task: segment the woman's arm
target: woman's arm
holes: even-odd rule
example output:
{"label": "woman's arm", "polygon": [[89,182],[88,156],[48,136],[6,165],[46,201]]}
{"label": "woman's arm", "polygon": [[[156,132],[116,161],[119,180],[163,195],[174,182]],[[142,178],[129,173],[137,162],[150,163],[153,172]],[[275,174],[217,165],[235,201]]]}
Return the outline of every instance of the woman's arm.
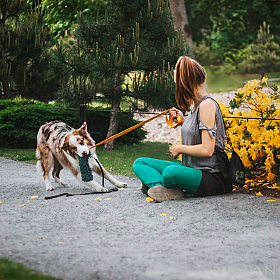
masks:
{"label": "woman's arm", "polygon": [[[215,146],[215,137],[211,138],[208,131],[203,129],[201,135],[202,140],[202,144],[194,145],[172,145],[169,150],[173,158],[177,158],[181,154],[186,154],[191,156],[200,157],[209,157],[213,154]],[[199,109],[200,117],[203,124],[207,127],[214,128],[215,122],[216,106],[214,102],[209,99],[207,99],[200,103]]]}

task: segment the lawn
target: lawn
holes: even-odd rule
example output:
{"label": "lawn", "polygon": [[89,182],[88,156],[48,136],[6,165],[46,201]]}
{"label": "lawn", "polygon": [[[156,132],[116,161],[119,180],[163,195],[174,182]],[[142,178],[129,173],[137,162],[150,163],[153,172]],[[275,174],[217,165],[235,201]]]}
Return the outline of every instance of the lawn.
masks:
{"label": "lawn", "polygon": [[29,268],[21,264],[14,262],[11,261],[5,258],[0,258],[0,280],[58,280],[60,279],[56,278],[46,275],[41,274],[32,269]]}
{"label": "lawn", "polygon": [[[246,82],[250,80],[256,79],[260,79],[260,74],[231,74],[221,73],[217,71],[213,70],[213,68],[206,66],[208,67],[204,67],[206,71],[207,79],[206,81],[209,93],[215,93],[233,91],[237,91],[238,88],[243,87]],[[267,73],[265,76],[266,78],[271,79],[280,78],[280,72],[274,72],[272,73]],[[268,85],[270,86],[275,85],[280,85],[280,80],[276,80],[278,81],[268,81]]]}

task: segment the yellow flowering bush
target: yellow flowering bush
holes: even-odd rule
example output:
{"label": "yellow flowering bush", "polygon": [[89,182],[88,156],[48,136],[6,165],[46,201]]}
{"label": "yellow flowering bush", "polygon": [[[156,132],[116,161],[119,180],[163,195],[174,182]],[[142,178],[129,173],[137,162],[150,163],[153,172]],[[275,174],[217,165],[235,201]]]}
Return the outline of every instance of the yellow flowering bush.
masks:
{"label": "yellow flowering bush", "polygon": [[250,81],[242,88],[238,89],[234,99],[230,103],[229,107],[219,102],[226,125],[227,143],[226,147],[229,154],[231,145],[241,158],[246,168],[247,177],[246,184],[251,185],[261,184],[267,187],[276,188],[280,188],[279,164],[280,162],[280,102],[279,97],[280,91],[280,87],[273,87],[269,88],[267,85],[267,78],[260,80],[254,80]]}

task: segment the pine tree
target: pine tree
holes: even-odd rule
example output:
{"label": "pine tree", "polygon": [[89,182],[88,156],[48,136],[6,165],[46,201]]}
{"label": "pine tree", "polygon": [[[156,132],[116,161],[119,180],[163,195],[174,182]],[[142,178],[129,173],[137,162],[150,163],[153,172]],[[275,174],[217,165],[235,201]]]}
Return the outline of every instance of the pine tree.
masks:
{"label": "pine tree", "polygon": [[252,72],[256,72],[261,73],[261,79],[265,76],[265,72],[274,71],[278,71],[280,66],[280,47],[278,43],[274,40],[274,35],[270,34],[269,26],[264,22],[259,31],[256,39],[248,48],[247,53],[247,57],[245,61],[245,65],[247,69],[247,71]]}
{"label": "pine tree", "polygon": [[10,99],[18,95],[29,98],[36,98],[44,101],[50,98],[49,94],[50,84],[47,80],[48,58],[49,54],[47,50],[51,36],[51,31],[43,26],[43,12],[39,6],[32,8],[26,1],[20,0],[1,0],[0,5],[0,91],[2,87],[2,93],[0,98]]}
{"label": "pine tree", "polygon": [[[91,98],[101,98],[108,101],[111,105],[110,121],[107,138],[117,133],[118,123],[118,115],[121,101],[125,98],[130,100],[134,109],[139,109],[140,104],[143,110],[151,107],[158,109],[164,109],[174,105],[174,85],[172,68],[180,55],[187,55],[188,49],[179,31],[174,31],[173,20],[167,0],[111,0],[109,8],[104,15],[97,15],[96,22],[80,15],[76,44],[66,47],[62,44],[56,45],[60,55],[60,73],[66,73],[62,82],[64,97],[71,96],[83,102],[90,102]],[[114,149],[114,144],[112,140],[105,145],[106,150]]]}

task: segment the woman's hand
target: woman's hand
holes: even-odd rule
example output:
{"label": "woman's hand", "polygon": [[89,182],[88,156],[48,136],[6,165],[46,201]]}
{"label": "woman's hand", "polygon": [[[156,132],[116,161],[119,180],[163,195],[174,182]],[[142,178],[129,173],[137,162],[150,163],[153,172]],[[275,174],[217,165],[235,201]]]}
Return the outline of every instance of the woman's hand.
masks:
{"label": "woman's hand", "polygon": [[178,117],[178,114],[181,119],[181,125],[182,125],[184,121],[184,117],[183,113],[179,110],[173,107],[170,110],[171,115],[172,119],[173,122],[178,123],[177,115]]}
{"label": "woman's hand", "polygon": [[173,145],[169,147],[169,151],[174,159],[175,159],[181,154],[180,149],[182,146],[183,145],[177,144],[175,145]]}

